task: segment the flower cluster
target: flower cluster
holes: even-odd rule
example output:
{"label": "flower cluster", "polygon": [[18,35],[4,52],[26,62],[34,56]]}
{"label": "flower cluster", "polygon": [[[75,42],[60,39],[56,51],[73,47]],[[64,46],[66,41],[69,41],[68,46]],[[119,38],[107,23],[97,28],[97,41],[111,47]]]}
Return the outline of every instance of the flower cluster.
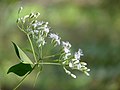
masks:
{"label": "flower cluster", "polygon": [[[88,70],[89,71],[91,70],[86,67],[87,63],[83,62],[80,61],[81,57],[82,56],[83,56],[82,50],[80,49],[76,52],[75,53],[73,56],[70,51],[71,45],[69,42],[63,42],[63,45],[62,43],[64,53],[62,57],[63,57],[64,61],[63,60],[63,65],[66,64],[68,64],[69,68],[74,69],[76,69],[82,71],[88,76],[89,76]],[[70,75],[74,78],[76,78],[76,76],[69,71],[64,67],[65,72]]]}
{"label": "flower cluster", "polygon": [[35,39],[35,40],[38,45],[38,47],[43,46],[41,45],[45,45],[46,42],[45,39],[47,36],[49,32],[48,22],[42,22],[44,21],[40,22],[39,22],[36,20],[35,22],[31,24],[32,28],[28,28],[28,30],[32,35],[33,39]]}
{"label": "flower cluster", "polygon": [[[81,56],[83,56],[82,50],[80,49],[76,52],[73,54],[72,55],[71,48],[71,44],[67,41],[62,41],[60,36],[57,36],[59,35],[52,32],[51,31],[49,25],[48,27],[48,22],[40,21],[35,20],[37,19],[37,17],[41,14],[39,13],[32,13],[30,14],[18,19],[17,21],[18,27],[28,35],[35,41],[37,45],[36,45],[38,48],[42,46],[42,47],[49,42],[46,41],[49,39],[52,41],[50,42],[54,44],[53,48],[54,47],[59,46],[61,49],[60,53],[59,62],[57,63],[60,63],[63,67],[63,68],[67,74],[73,76],[71,77],[76,78],[76,76],[70,72],[67,68],[69,68],[73,70],[74,69],[76,69],[83,72],[87,75],[89,76],[89,73],[87,73],[91,70],[86,67],[87,63],[81,61]],[[23,29],[24,27],[24,31]]]}
{"label": "flower cluster", "polygon": [[82,50],[80,49],[79,48],[78,52],[75,52],[74,57],[74,58],[70,60],[69,65],[70,68],[75,69],[82,71],[88,76],[89,76],[88,70],[89,71],[91,70],[86,67],[87,63],[83,62],[80,61],[80,57],[83,56]]}

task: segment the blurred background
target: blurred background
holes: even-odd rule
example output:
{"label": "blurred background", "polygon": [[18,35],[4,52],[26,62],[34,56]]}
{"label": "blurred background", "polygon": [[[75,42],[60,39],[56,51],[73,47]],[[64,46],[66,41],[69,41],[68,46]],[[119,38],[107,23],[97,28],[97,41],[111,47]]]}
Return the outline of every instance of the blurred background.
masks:
{"label": "blurred background", "polygon": [[35,88],[32,88],[36,73],[34,72],[25,80],[18,90],[120,90],[120,33],[120,0],[0,0],[0,90],[12,90],[17,84],[21,79],[21,78],[12,73],[8,75],[6,74],[9,67],[19,62],[17,57],[15,54],[14,49],[11,43],[11,40],[15,42],[24,49],[27,48],[28,43],[24,34],[18,30],[16,25],[17,13],[19,7],[24,6],[23,15],[28,14],[31,12],[41,12],[40,20],[47,21],[49,22],[50,27],[52,27],[53,31],[58,32],[62,39],[71,42],[73,50],[77,50],[80,46],[84,53],[84,57],[82,57],[82,60],[88,63],[88,67],[91,69],[90,74],[90,78],[80,72],[75,72],[77,75],[77,79],[72,78],[65,73],[62,67],[54,66],[44,66],[43,70],[39,77]]}

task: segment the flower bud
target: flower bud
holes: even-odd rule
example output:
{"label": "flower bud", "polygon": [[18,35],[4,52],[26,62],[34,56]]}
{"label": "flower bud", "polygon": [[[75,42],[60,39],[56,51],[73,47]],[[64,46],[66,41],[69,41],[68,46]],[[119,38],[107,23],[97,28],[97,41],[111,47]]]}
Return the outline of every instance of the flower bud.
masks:
{"label": "flower bud", "polygon": [[22,11],[23,7],[20,7],[18,11],[18,14]]}

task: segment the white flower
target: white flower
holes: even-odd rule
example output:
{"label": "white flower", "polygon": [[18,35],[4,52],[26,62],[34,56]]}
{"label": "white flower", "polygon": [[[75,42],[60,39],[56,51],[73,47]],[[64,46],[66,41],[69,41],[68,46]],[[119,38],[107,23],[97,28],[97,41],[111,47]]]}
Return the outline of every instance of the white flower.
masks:
{"label": "white flower", "polygon": [[77,53],[76,51],[74,56],[76,60],[80,60],[80,57],[83,56],[82,50],[80,48]]}
{"label": "white flower", "polygon": [[68,41],[66,42],[62,41],[63,48],[64,47],[70,49],[71,45]]}
{"label": "white flower", "polygon": [[64,60],[67,60],[68,58],[71,54],[70,50],[71,44],[68,42],[66,42],[62,41],[63,52],[63,56],[62,56]]}
{"label": "white flower", "polygon": [[56,41],[59,46],[60,44],[60,39],[61,39],[57,34],[51,33],[50,33],[49,37]]}
{"label": "white flower", "polygon": [[82,62],[82,66],[80,62],[80,57],[83,56],[82,50],[80,49],[79,48],[78,52],[75,52],[74,57],[69,63],[69,67],[73,69],[81,70],[81,67],[85,65],[87,64]]}
{"label": "white flower", "polygon": [[44,28],[45,33],[49,33],[49,28],[45,27],[47,28]]}
{"label": "white flower", "polygon": [[71,45],[68,41],[66,42],[62,41],[62,43],[63,49],[66,54],[70,52]]}
{"label": "white flower", "polygon": [[69,53],[71,51],[66,47],[63,48],[63,49],[65,53]]}

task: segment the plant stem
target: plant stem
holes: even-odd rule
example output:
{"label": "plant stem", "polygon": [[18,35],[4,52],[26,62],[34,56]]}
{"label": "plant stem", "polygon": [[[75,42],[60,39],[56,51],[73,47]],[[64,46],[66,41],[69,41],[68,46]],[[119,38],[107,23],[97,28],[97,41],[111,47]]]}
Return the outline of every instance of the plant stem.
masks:
{"label": "plant stem", "polygon": [[35,64],[30,72],[27,73],[18,84],[13,90],[15,90],[21,85],[24,80],[34,69],[37,65],[38,64]]}
{"label": "plant stem", "polygon": [[29,36],[29,34],[27,34],[28,39],[30,43],[33,54],[36,64],[37,62],[37,61],[34,49],[32,42]]}
{"label": "plant stem", "polygon": [[39,76],[41,71],[39,71],[36,76],[35,81],[33,86],[34,88],[37,81],[38,76]]}
{"label": "plant stem", "polygon": [[40,51],[40,57],[42,60],[42,46],[41,44]]}
{"label": "plant stem", "polygon": [[59,54],[55,55],[54,55],[43,57],[43,59],[46,59],[54,57],[58,55]]}
{"label": "plant stem", "polygon": [[27,33],[23,30],[25,29],[22,29],[17,23],[17,26],[20,30],[26,34]]}
{"label": "plant stem", "polygon": [[53,63],[45,62],[41,62],[43,63],[39,63],[39,65],[62,65],[59,63]]}

